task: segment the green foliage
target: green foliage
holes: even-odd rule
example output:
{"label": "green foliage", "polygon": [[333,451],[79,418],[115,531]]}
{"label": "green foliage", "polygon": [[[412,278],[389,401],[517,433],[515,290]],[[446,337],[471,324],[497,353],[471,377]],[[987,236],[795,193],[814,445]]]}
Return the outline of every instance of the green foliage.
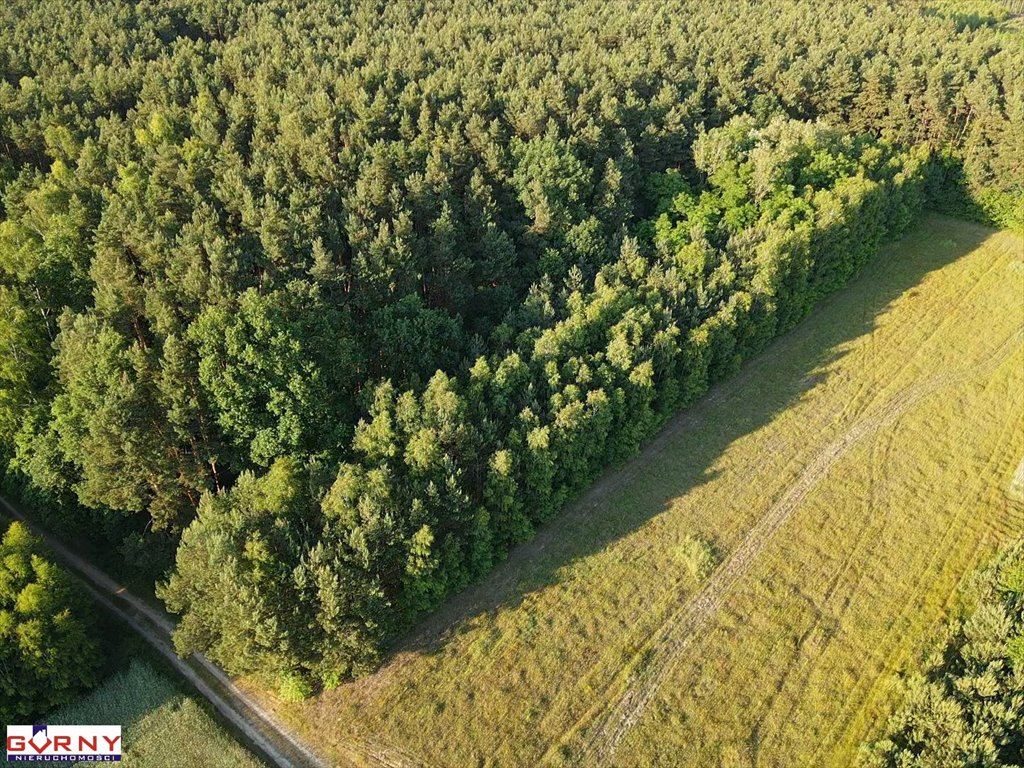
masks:
{"label": "green foliage", "polygon": [[[714,229],[686,226],[686,207],[668,205],[658,219],[674,232],[650,250],[627,238],[618,257],[589,281],[576,276],[556,291],[549,281],[536,285],[521,313],[506,320],[516,351],[480,356],[464,378],[437,372],[422,389],[399,390],[389,381],[376,386],[367,416],[356,425],[350,460],[342,463],[333,484],[300,483],[293,464],[287,504],[268,499],[263,484],[282,480],[278,468],[262,478],[245,474],[228,493],[206,498],[179,548],[178,569],[163,594],[171,608],[186,613],[178,637],[182,650],[204,649],[234,671],[310,672],[326,684],[366,669],[380,656],[381,642],[482,573],[590,482],[605,466],[632,454],[665,418],[809,311],[818,298],[844,283],[886,238],[902,232],[922,203],[929,164],[926,152],[902,152],[878,143],[849,140],[822,126],[774,124],[768,131],[742,120],[706,133],[719,165],[702,197],[717,196],[727,214],[742,207],[745,225],[724,215]],[[795,194],[757,198],[751,182],[755,160],[764,175],[816,178]],[[281,533],[292,532],[287,545],[253,547],[253,512]],[[713,565],[712,552],[687,550],[683,557],[697,579]],[[263,615],[274,617],[257,630],[253,623]],[[308,510],[293,518],[293,504]]]}
{"label": "green foliage", "polygon": [[304,675],[328,683],[373,667],[388,637],[487,570],[607,466],[634,453],[660,422],[806,314],[821,296],[843,284],[885,239],[902,232],[928,196],[934,205],[1020,226],[1024,58],[1004,29],[922,9],[857,0],[824,10],[808,0],[739,4],[725,13],[701,3],[451,3],[440,9],[417,3],[250,2],[80,3],[17,0],[0,8],[0,455],[11,475],[45,498],[63,524],[106,531],[136,558],[143,529],[181,539],[177,571],[164,590],[170,606],[182,611],[181,649],[204,648],[232,670]]}
{"label": "green foliage", "polygon": [[926,8],[926,12],[932,12],[954,21],[960,30],[967,29],[973,30],[983,26],[993,27],[1006,20],[1010,15],[1009,7],[995,0],[940,0],[929,4]]}
{"label": "green foliage", "polygon": [[199,375],[227,438],[247,452],[256,465],[266,466],[277,456],[298,452],[315,453],[340,441],[326,426],[335,419],[344,424],[350,420],[346,413],[358,363],[342,313],[320,299],[318,288],[296,280],[280,291],[264,295],[251,288],[240,295],[236,309],[213,306],[204,311],[189,330],[189,337],[198,343]]}
{"label": "green foliage", "polygon": [[708,542],[696,537],[686,536],[675,550],[675,557],[695,582],[701,582],[709,576],[717,565],[718,559],[712,546]]}
{"label": "green foliage", "polygon": [[101,659],[90,618],[90,608],[64,571],[45,558],[41,543],[22,523],[14,522],[7,529],[0,544],[0,716],[8,723],[28,721],[71,699],[82,690],[95,684]]}
{"label": "green foliage", "polygon": [[282,676],[279,688],[279,695],[284,701],[291,702],[299,702],[309,697],[313,691],[311,684],[303,676],[293,673]]}
{"label": "green foliage", "polygon": [[244,472],[230,491],[204,496],[195,520],[184,533],[177,553],[177,571],[158,592],[171,610],[186,613],[175,635],[176,646],[182,654],[198,651],[210,652],[232,673],[257,669],[286,670],[310,654],[308,647],[312,640],[303,630],[306,624],[294,571],[310,532],[311,519],[301,473],[290,460],[280,459],[260,478]]}
{"label": "green foliage", "polygon": [[1024,754],[1024,646],[1024,541],[1018,540],[975,575],[965,597],[967,606],[963,616],[949,625],[921,671],[905,682],[904,701],[886,725],[887,735],[865,750],[863,763],[867,766],[1004,766],[1020,765]]}
{"label": "green foliage", "polygon": [[[53,401],[51,426],[62,461],[78,469],[74,491],[85,506],[104,507],[131,512],[148,511],[159,526],[174,524],[185,514],[182,506],[187,499],[177,492],[183,480],[187,482],[189,473],[172,454],[165,453],[169,427],[156,407],[151,354],[141,345],[130,341],[92,315],[82,315],[73,319],[66,315],[59,343],[56,364],[62,389]],[[47,476],[64,478],[58,469]],[[36,482],[46,489],[42,476]],[[59,486],[47,490],[62,490]]]}

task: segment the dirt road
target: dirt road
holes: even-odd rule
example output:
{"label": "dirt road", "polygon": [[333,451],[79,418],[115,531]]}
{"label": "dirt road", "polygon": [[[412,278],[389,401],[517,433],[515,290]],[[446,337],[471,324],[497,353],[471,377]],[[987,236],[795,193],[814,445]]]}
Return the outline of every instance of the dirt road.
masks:
{"label": "dirt road", "polygon": [[257,702],[238,688],[222,670],[199,653],[183,660],[175,653],[171,639],[174,623],[167,615],[147,604],[37,525],[1,496],[0,505],[9,516],[25,523],[36,535],[40,536],[55,555],[80,581],[97,602],[129,626],[148,642],[228,721],[260,752],[262,757],[280,768],[321,768],[327,765],[310,748],[299,741]]}

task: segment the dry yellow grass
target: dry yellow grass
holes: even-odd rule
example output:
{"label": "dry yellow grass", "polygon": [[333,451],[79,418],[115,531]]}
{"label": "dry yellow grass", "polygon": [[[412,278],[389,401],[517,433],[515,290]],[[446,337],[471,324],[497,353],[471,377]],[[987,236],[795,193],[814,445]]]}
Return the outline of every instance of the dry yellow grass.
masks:
{"label": "dry yellow grass", "polygon": [[[1024,505],[1007,491],[1024,454],[1024,239],[931,215],[906,239],[887,248],[853,283],[664,431],[641,457],[609,475],[488,578],[429,618],[377,674],[280,713],[339,763],[464,766],[600,765],[793,766],[847,765],[893,703],[893,679],[916,655],[954,600],[959,580],[1004,539],[1024,532]],[[710,542],[718,565],[702,580],[685,555],[693,540]]]}

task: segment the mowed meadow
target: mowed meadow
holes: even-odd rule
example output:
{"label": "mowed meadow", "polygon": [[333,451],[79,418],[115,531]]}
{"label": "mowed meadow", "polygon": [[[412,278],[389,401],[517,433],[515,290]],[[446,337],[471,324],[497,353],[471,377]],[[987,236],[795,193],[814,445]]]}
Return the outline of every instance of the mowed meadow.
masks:
{"label": "mowed meadow", "polygon": [[929,214],[906,238],[885,248],[851,284],[664,430],[640,457],[609,473],[482,583],[455,598],[402,642],[380,672],[279,712],[339,764],[468,766],[573,765],[849,765],[892,707],[896,677],[915,665],[927,640],[953,605],[961,578],[1002,542],[1024,531],[1024,504],[1008,493],[1024,450],[1024,238]]}

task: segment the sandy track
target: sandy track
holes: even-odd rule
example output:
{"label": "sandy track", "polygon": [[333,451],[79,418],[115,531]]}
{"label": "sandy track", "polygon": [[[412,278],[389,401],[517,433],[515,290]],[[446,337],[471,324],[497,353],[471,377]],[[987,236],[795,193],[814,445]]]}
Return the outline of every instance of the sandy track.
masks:
{"label": "sandy track", "polygon": [[598,710],[584,738],[584,764],[605,765],[612,760],[621,741],[639,720],[684,651],[697,637],[709,618],[718,611],[730,590],[749,570],[753,562],[780,528],[837,461],[860,441],[891,423],[922,399],[937,390],[960,383],[994,369],[1019,346],[1024,338],[1024,331],[1019,331],[978,363],[965,369],[934,376],[905,389],[872,413],[858,421],[816,455],[800,476],[769,509],[726,560],[712,575],[698,594],[684,605],[656,630],[647,646],[649,652],[648,661],[639,665],[629,676],[624,693],[613,703]]}
{"label": "sandy track", "polygon": [[301,742],[256,701],[238,688],[222,670],[199,653],[185,660],[179,658],[173,648],[171,637],[175,625],[169,617],[147,604],[30,520],[1,496],[0,506],[12,517],[25,523],[78,579],[98,603],[133,629],[170,663],[228,721],[236,728],[273,764],[282,768],[320,768],[327,765],[307,746]]}

